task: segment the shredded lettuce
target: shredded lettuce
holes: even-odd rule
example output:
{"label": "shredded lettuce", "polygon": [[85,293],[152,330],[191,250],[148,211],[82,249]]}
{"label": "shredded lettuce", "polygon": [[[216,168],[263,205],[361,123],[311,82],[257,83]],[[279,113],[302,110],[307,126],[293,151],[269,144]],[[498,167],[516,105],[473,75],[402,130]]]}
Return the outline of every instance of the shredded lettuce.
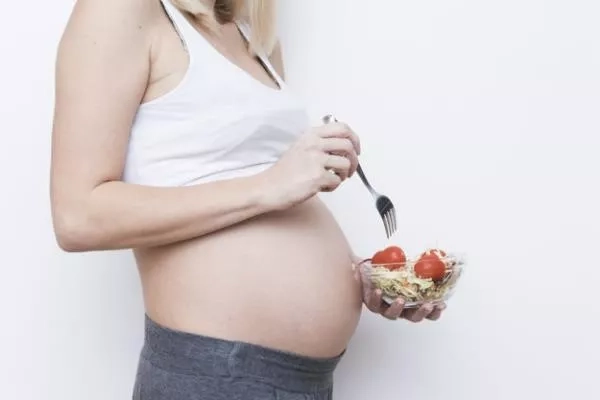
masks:
{"label": "shredded lettuce", "polygon": [[368,272],[373,286],[381,290],[384,297],[391,299],[402,298],[408,303],[428,301],[436,302],[443,301],[449,292],[454,289],[461,272],[460,263],[455,260],[452,260],[446,264],[451,266],[450,271],[442,281],[436,282],[431,279],[423,279],[415,275],[411,264],[401,269],[391,271],[384,267],[375,265],[370,266]]}

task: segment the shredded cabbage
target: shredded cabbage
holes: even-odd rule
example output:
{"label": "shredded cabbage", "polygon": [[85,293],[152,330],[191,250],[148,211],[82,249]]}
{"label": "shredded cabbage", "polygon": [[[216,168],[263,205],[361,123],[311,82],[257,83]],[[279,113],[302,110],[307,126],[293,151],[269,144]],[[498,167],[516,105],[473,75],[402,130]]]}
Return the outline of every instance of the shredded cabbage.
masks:
{"label": "shredded cabbage", "polygon": [[435,282],[431,279],[425,279],[417,277],[414,273],[412,266],[408,265],[401,269],[391,271],[382,266],[373,265],[369,270],[370,278],[373,286],[381,290],[384,297],[391,299],[395,299],[399,297],[403,298],[407,304],[418,302],[430,301],[435,302],[442,301],[455,286],[461,271],[458,262],[454,260],[448,265],[451,265],[450,271],[443,280],[439,282]]}

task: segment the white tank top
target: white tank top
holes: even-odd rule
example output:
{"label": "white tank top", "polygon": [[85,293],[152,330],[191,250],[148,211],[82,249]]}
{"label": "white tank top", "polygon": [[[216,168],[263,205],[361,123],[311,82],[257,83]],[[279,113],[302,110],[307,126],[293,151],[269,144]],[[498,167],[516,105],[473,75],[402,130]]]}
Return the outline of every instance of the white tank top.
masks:
{"label": "white tank top", "polygon": [[[164,7],[180,37],[189,57],[189,66],[181,82],[172,90],[166,94],[140,105],[133,123],[126,159],[123,180],[130,183],[154,186],[183,186],[256,174],[273,165],[285,150],[308,128],[309,120],[305,107],[291,94],[288,88],[264,54],[259,54],[259,58],[279,85],[280,90],[267,86],[230,61],[208,42],[168,0],[163,0]],[[245,39],[249,40],[249,26],[239,21],[238,26]]]}

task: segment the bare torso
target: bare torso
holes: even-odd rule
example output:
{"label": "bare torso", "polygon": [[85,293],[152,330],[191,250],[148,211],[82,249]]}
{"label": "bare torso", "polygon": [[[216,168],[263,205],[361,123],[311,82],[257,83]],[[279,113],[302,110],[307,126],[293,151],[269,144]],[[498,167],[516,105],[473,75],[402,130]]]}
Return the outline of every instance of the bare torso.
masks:
{"label": "bare torso", "polygon": [[[156,321],[174,329],[228,339],[245,341],[312,356],[335,356],[345,348],[358,323],[362,303],[358,285],[353,276],[349,248],[342,232],[326,206],[316,197],[292,209],[264,215],[196,239],[167,246],[135,250],[142,282],[147,313]],[[158,19],[151,60],[151,74],[144,102],[167,92],[179,83],[187,69],[187,57],[176,34],[166,17]],[[257,79],[270,86],[275,84],[254,59],[237,55],[245,51],[245,44],[231,25],[224,36],[227,46],[216,46]]]}
{"label": "bare torso", "polygon": [[270,215],[265,215],[205,237],[166,247],[136,252],[142,280],[146,307],[151,318],[171,328],[234,340],[241,340],[313,356],[334,356],[342,351],[353,333],[359,318],[362,303],[357,284],[354,278],[348,248],[343,235],[327,209],[318,199],[313,199],[293,209]]}

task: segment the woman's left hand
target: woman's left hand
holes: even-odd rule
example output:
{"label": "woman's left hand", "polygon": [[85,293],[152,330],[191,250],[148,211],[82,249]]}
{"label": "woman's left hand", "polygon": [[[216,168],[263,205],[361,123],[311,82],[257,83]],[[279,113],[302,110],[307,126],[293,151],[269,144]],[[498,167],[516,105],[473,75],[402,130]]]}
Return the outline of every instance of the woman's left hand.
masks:
{"label": "woman's left hand", "polygon": [[429,304],[425,304],[418,308],[404,309],[404,300],[400,299],[395,300],[392,304],[387,304],[382,298],[382,293],[380,289],[375,289],[367,279],[364,279],[364,271],[361,270],[360,264],[361,260],[354,256],[353,259],[353,265],[355,277],[360,284],[363,302],[370,311],[381,315],[390,320],[404,319],[416,323],[425,320],[435,321],[441,317],[443,310],[447,307],[444,303],[436,305]]}

